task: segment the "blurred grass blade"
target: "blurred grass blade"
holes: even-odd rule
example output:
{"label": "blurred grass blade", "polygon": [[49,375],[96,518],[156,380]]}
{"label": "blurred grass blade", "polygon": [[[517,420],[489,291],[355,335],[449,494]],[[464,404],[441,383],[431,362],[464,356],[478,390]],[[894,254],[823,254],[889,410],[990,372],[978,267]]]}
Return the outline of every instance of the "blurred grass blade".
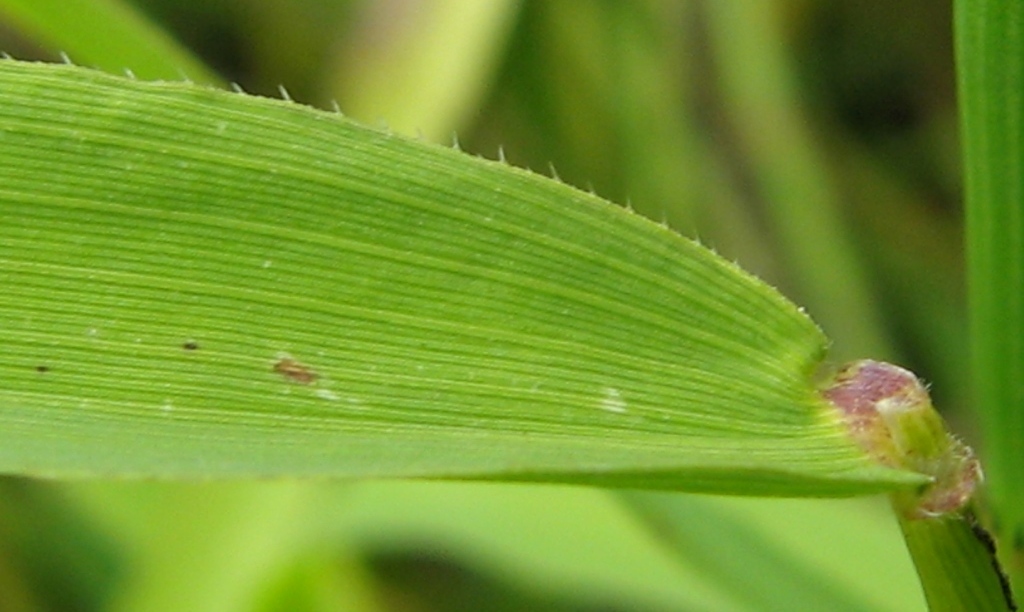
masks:
{"label": "blurred grass blade", "polygon": [[[84,486],[85,493],[93,493],[93,502],[111,537],[119,538],[127,552],[125,562],[131,569],[104,610],[137,612],[171,610],[188,610],[196,612],[221,612],[257,610],[256,599],[277,572],[297,558],[303,533],[310,521],[306,511],[311,486],[297,482],[261,483],[204,483],[187,487],[160,486],[155,483],[119,483],[97,482]],[[341,544],[332,548],[342,557]],[[183,519],[182,508],[188,508],[188,516]],[[83,494],[72,487],[71,494]]]}
{"label": "blurred grass blade", "polygon": [[96,67],[120,75],[127,69],[141,79],[168,79],[179,80],[186,77],[197,83],[216,84],[221,80],[199,60],[129,4],[119,0],[0,0],[0,15],[8,19],[54,53],[65,52],[77,63]]}
{"label": "blurred grass blade", "polygon": [[1021,485],[1024,463],[1020,445],[1024,435],[1024,223],[1024,11],[1024,4],[1010,0],[976,0],[956,3],[957,65],[966,176],[967,239],[972,361],[977,403],[984,439],[984,455],[994,527],[1001,554],[1018,593],[1024,589],[1024,489]]}
{"label": "blurred grass blade", "polygon": [[336,71],[335,93],[346,115],[370,122],[385,121],[391,130],[408,135],[421,135],[433,142],[450,142],[453,129],[460,128],[475,110],[493,71],[502,58],[504,44],[515,20],[519,4],[516,0],[429,0],[413,3],[391,1],[366,3],[363,18],[367,23],[355,31],[363,33],[348,40],[341,59],[344,69]]}
{"label": "blurred grass blade", "polygon": [[847,495],[922,483],[922,475],[878,466],[850,442],[811,381],[826,341],[811,321],[773,290],[703,248],[645,219],[553,181],[451,150],[383,135],[333,115],[287,103],[172,83],[142,83],[69,66],[0,62],[0,283],[0,320],[6,356],[0,364],[0,472],[40,475],[263,476],[406,476],[551,480],[750,494]]}
{"label": "blurred grass blade", "polygon": [[703,567],[675,554],[613,493],[595,488],[463,483],[411,482],[365,482],[320,499],[321,508],[314,514],[329,520],[328,528],[344,533],[344,540],[356,543],[361,550],[392,550],[402,541],[411,549],[444,551],[444,557],[485,572],[504,582],[513,577],[517,583],[579,604],[574,609],[649,610],[744,610],[730,587],[710,581]]}
{"label": "blurred grass blade", "polygon": [[801,111],[793,66],[787,55],[781,13],[773,4],[754,0],[706,3],[710,36],[720,71],[724,101],[764,201],[784,254],[806,305],[817,315],[844,360],[869,355],[880,357],[893,352],[882,330],[882,319],[864,270],[838,210],[839,192],[831,185],[826,164],[809,128],[807,115]]}
{"label": "blurred grass blade", "polygon": [[[359,483],[257,482],[175,483],[86,481],[64,484],[72,502],[106,531],[120,536],[133,555],[128,561],[133,569],[115,610],[247,610],[288,566],[313,553],[328,556],[333,566],[357,549],[367,559],[383,552],[428,553],[442,563],[456,563],[499,580],[584,604],[627,610],[741,610],[727,585],[708,584],[703,568],[679,559],[609,492],[592,488],[443,482],[369,481]],[[230,561],[245,549],[241,566]],[[372,582],[350,590],[372,590]],[[196,517],[183,515],[180,508],[189,508]],[[350,567],[356,578],[365,570]],[[194,585],[182,594],[180,584]],[[181,563],[186,554],[193,562]]]}
{"label": "blurred grass blade", "polygon": [[900,540],[894,521],[861,500],[762,500],[645,492],[630,494],[629,499],[650,524],[653,531],[693,566],[700,567],[709,582],[717,583],[742,602],[745,610],[780,610],[909,611],[926,609],[911,566]]}
{"label": "blurred grass blade", "polygon": [[102,603],[110,598],[114,586],[120,577],[119,552],[111,541],[93,530],[81,516],[63,503],[65,499],[57,487],[40,483],[32,483],[22,479],[0,478],[0,598],[4,612],[74,609],[101,609]]}

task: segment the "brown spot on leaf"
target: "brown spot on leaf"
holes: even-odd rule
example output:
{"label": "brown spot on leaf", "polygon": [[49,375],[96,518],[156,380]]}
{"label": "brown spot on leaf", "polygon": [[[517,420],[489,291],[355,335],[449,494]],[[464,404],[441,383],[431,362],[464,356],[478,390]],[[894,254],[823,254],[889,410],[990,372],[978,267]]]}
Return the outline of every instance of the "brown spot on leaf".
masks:
{"label": "brown spot on leaf", "polygon": [[317,380],[318,376],[314,371],[307,366],[289,357],[281,357],[274,365],[273,370],[291,381],[301,384],[311,384]]}
{"label": "brown spot on leaf", "polygon": [[35,369],[38,373],[46,373],[50,371],[52,369],[48,366],[44,365],[39,365],[35,367]]}
{"label": "brown spot on leaf", "polygon": [[187,351],[194,351],[200,348],[199,344],[194,341],[190,340],[183,343],[182,348]]}

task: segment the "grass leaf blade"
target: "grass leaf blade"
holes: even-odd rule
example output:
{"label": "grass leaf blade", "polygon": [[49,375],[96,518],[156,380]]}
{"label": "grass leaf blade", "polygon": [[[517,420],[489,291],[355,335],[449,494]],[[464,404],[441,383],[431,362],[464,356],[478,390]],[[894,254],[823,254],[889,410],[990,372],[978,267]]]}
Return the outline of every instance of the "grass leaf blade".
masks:
{"label": "grass leaf blade", "polygon": [[812,377],[826,343],[817,326],[778,293],[702,247],[627,211],[546,178],[443,148],[385,135],[332,115],[281,101],[253,98],[180,83],[142,83],[74,67],[0,62],[0,151],[8,161],[0,170],[0,318],[7,356],[0,371],[0,472],[52,475],[433,477],[549,480],[751,494],[840,495],[887,490],[923,481],[920,475],[880,467],[852,444],[817,392]]}

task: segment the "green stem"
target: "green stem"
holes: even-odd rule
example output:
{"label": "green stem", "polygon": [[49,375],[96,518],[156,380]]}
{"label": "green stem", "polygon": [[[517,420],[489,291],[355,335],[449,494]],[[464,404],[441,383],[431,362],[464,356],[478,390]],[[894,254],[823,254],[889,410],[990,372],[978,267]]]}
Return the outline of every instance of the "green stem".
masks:
{"label": "green stem", "polygon": [[1024,470],[1024,454],[1019,450],[1024,431],[1024,293],[1024,179],[1024,4],[1016,0],[959,0],[955,6],[958,78],[965,161],[968,271],[973,376],[983,438],[991,515],[995,518],[995,533],[1003,559],[1010,571],[1013,584],[1019,590],[1024,588],[1024,492],[1020,477]]}
{"label": "green stem", "polygon": [[992,542],[972,518],[958,515],[922,519],[908,518],[897,508],[899,522],[919,576],[931,612],[1001,611],[1016,610],[1009,588],[995,559]]}

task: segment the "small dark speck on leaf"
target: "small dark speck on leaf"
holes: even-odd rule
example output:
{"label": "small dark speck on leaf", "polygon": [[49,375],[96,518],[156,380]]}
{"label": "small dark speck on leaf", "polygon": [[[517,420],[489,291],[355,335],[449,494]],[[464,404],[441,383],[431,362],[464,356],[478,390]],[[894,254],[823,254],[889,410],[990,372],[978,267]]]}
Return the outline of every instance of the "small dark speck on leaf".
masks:
{"label": "small dark speck on leaf", "polygon": [[192,351],[197,350],[200,348],[198,343],[192,340],[185,342],[182,346],[183,350]]}
{"label": "small dark speck on leaf", "polygon": [[38,373],[46,373],[50,371],[52,369],[48,366],[44,365],[39,365],[35,367],[35,369]]}
{"label": "small dark speck on leaf", "polygon": [[290,358],[280,358],[274,365],[273,370],[291,381],[303,384],[310,384],[316,381],[318,376],[315,372],[308,367]]}

